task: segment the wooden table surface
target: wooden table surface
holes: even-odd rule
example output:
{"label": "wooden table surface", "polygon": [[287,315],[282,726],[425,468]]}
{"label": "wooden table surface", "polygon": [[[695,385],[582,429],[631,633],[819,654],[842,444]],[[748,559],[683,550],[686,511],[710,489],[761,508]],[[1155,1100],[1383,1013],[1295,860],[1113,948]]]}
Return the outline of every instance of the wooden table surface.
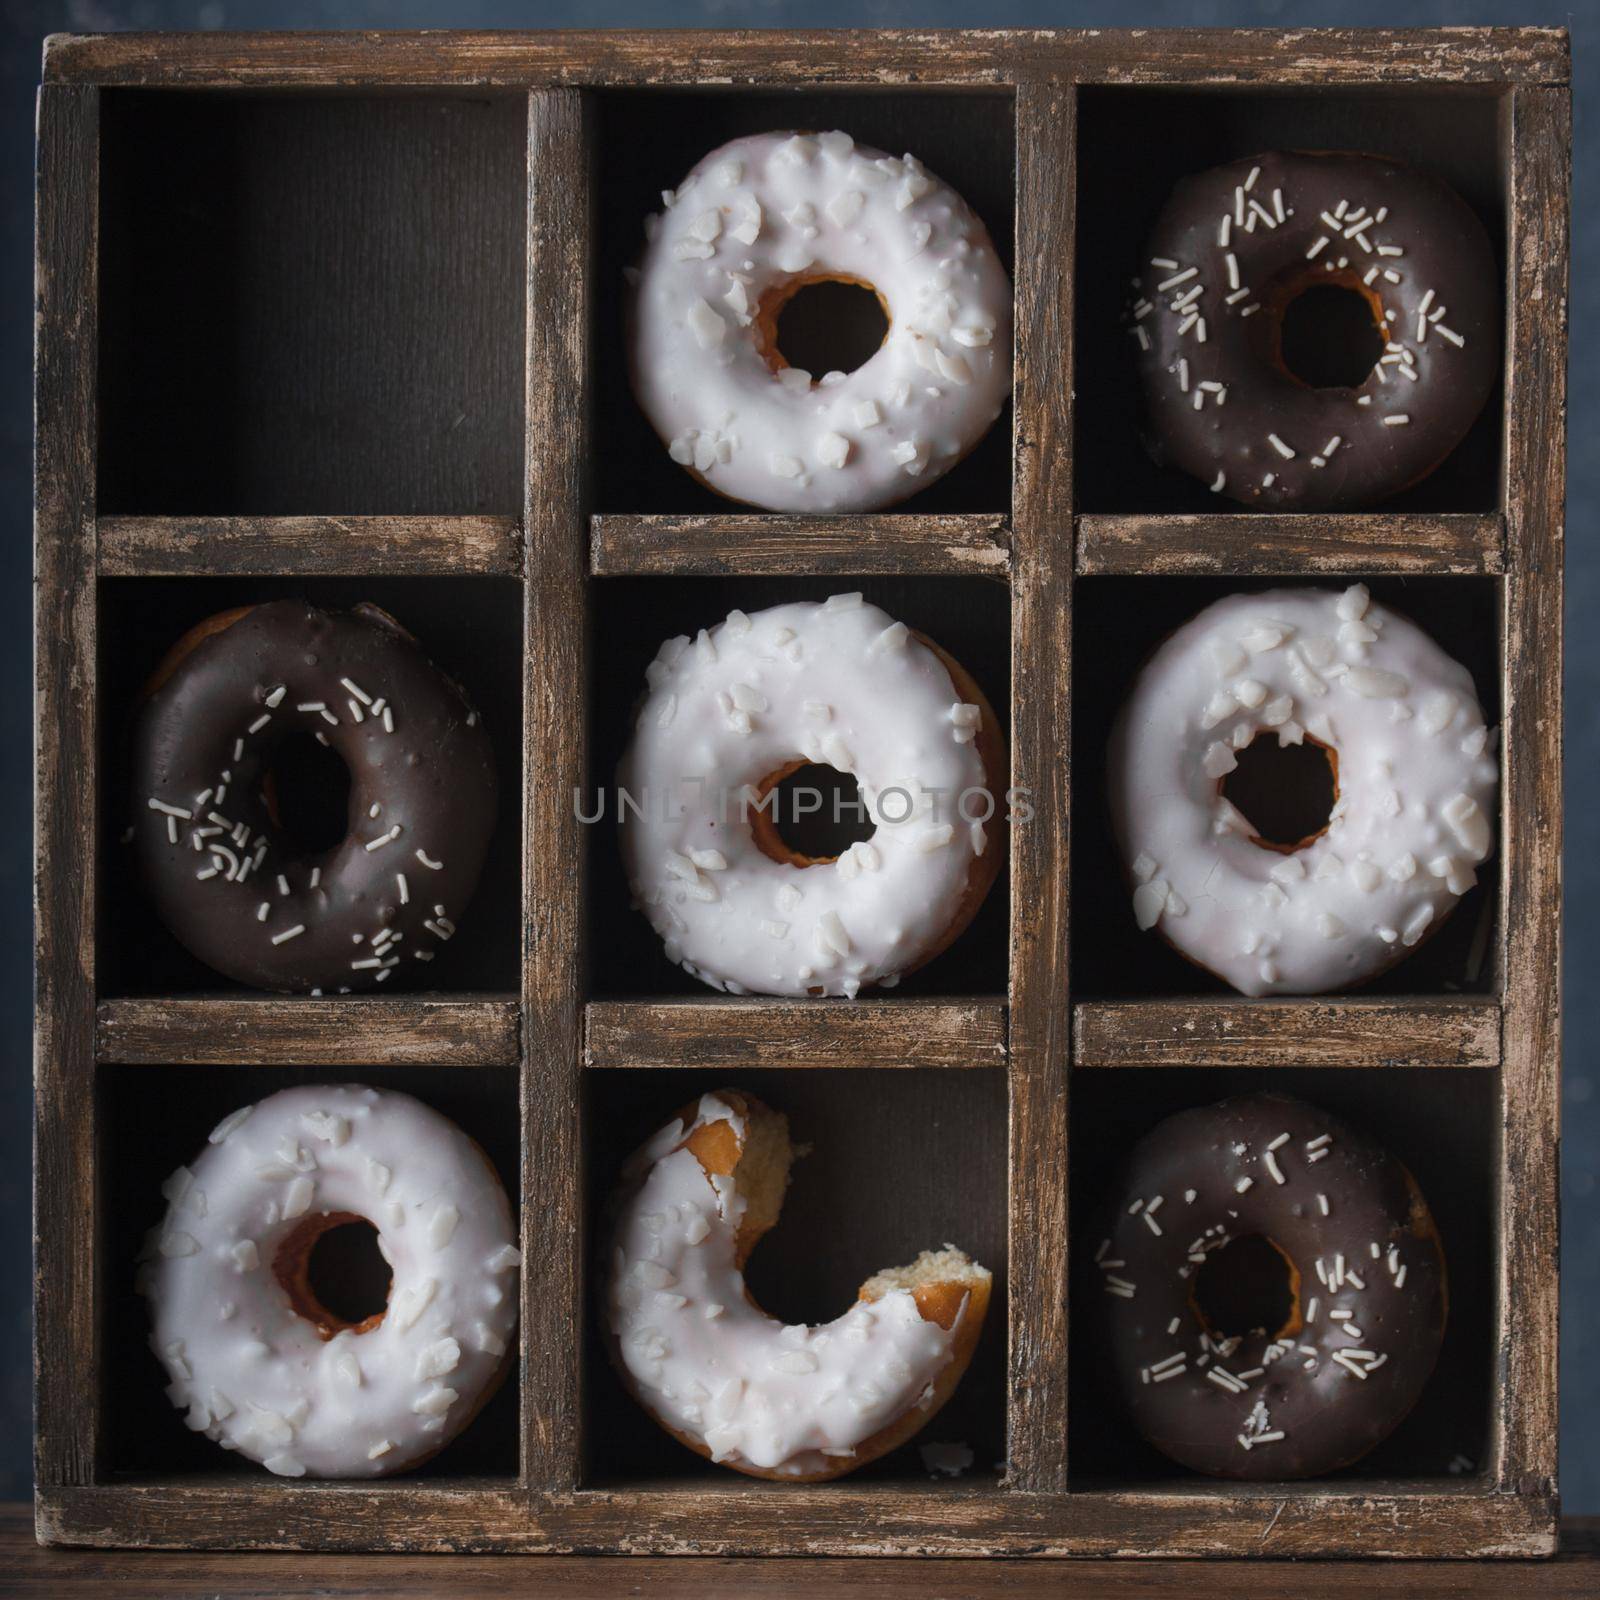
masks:
{"label": "wooden table surface", "polygon": [[31,1505],[0,1505],[0,1595],[23,1597],[101,1595],[107,1600],[180,1600],[184,1597],[343,1600],[404,1600],[424,1596],[463,1600],[505,1600],[508,1590],[545,1596],[604,1597],[648,1594],[651,1600],[730,1600],[734,1597],[878,1600],[940,1600],[982,1595],[1022,1597],[1069,1594],[1128,1600],[1169,1600],[1201,1589],[1233,1600],[1335,1597],[1433,1596],[1570,1597],[1592,1600],[1600,1591],[1600,1517],[1569,1520],[1561,1556],[1546,1562],[1226,1562],[1164,1561],[754,1560],[480,1556],[400,1556],[184,1553],[42,1549],[34,1540]]}

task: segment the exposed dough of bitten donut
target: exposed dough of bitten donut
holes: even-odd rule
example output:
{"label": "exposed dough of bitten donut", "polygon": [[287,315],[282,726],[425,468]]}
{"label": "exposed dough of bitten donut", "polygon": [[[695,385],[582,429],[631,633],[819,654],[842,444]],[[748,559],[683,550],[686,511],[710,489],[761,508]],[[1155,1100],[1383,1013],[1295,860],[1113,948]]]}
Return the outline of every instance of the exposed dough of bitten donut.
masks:
{"label": "exposed dough of bitten donut", "polygon": [[[167,1394],[193,1429],[285,1476],[370,1478],[405,1470],[438,1451],[470,1421],[504,1375],[517,1319],[519,1253],[506,1194],[482,1150],[455,1124],[406,1094],[357,1086],[310,1085],[283,1091],[224,1117],[196,1160],[175,1170],[162,1189],[170,1207],[150,1237],[139,1283],[151,1302],[153,1349],[172,1380]],[[371,1223],[393,1275],[386,1309],[350,1325],[318,1304],[305,1275],[311,1247],[326,1229],[363,1218]]]}
{"label": "exposed dough of bitten donut", "polygon": [[[1321,993],[1367,979],[1414,947],[1476,882],[1475,869],[1493,850],[1498,768],[1470,673],[1408,619],[1373,602],[1359,583],[1341,593],[1316,588],[1233,595],[1207,608],[1165,640],[1140,673],[1112,735],[1109,780],[1113,819],[1131,877],[1134,913],[1141,928],[1155,927],[1184,954],[1249,995]],[[1309,739],[1334,753],[1338,793],[1326,829],[1287,852],[1265,846],[1220,790],[1238,752],[1260,735],[1276,736],[1281,745]]]}
{"label": "exposed dough of bitten donut", "polygon": [[[636,273],[631,338],[632,377],[638,401],[676,460],[724,496],[774,510],[826,512],[870,509],[892,504],[942,475],[982,437],[1002,409],[1011,387],[1012,289],[985,228],[963,200],[908,155],[898,159],[856,144],[847,133],[779,133],[742,137],[706,155],[647,225],[647,244]],[[838,280],[874,288],[890,322],[881,348],[853,373],[812,374],[788,365],[773,343],[777,309],[799,286]]]}
{"label": "exposed dough of bitten donut", "polygon": [[663,1427],[694,1451],[752,1476],[811,1483],[842,1476],[913,1437],[949,1397],[970,1361],[987,1311],[992,1275],[951,1245],[866,1280],[855,1306],[824,1326],[783,1325],[759,1309],[745,1289],[742,1268],[759,1239],[777,1220],[794,1155],[785,1118],[747,1094],[727,1091],[705,1095],[671,1122],[628,1161],[615,1207],[606,1301],[612,1357],[631,1392]]}
{"label": "exposed dough of bitten donut", "polygon": [[[633,890],[672,959],[713,987],[736,993],[856,995],[867,984],[889,985],[942,950],[965,927],[994,880],[1003,846],[1004,749],[994,712],[962,669],[856,592],[731,615],[712,629],[667,641],[648,670],[649,687],[619,772],[620,789],[634,801],[622,814],[621,843]],[[777,779],[810,760],[856,777],[874,834],[832,860],[814,864],[780,848],[757,805]]]}

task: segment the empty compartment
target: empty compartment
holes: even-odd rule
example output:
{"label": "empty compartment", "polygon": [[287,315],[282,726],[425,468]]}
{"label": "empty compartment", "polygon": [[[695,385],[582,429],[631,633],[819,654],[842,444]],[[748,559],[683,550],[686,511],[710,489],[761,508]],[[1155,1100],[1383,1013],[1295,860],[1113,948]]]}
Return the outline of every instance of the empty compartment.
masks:
{"label": "empty compartment", "polygon": [[[1410,86],[1393,90],[1241,91],[1084,88],[1080,94],[1076,324],[1078,508],[1085,512],[1246,513],[1245,507],[1220,499],[1181,471],[1156,467],[1143,447],[1140,386],[1125,316],[1130,278],[1146,273],[1145,239],[1176,181],[1220,164],[1275,150],[1363,152],[1394,158],[1449,184],[1480,217],[1502,269],[1505,261],[1506,195],[1501,99],[1492,88],[1441,92]],[[1503,387],[1497,385],[1470,431],[1430,477],[1372,509],[1399,512],[1487,512],[1500,506]]]}
{"label": "empty compartment", "polygon": [[[597,510],[615,512],[711,512],[736,508],[673,461],[630,392],[624,273],[640,256],[645,218],[662,209],[662,191],[673,189],[704,156],[733,138],[783,130],[846,131],[859,143],[899,156],[909,152],[963,197],[985,226],[1008,273],[1012,268],[1015,173],[1014,100],[1008,90],[788,91],[767,89],[733,93],[642,90],[599,93],[595,326],[595,436],[609,462],[596,484]],[[852,370],[868,358],[886,332],[883,316],[863,291],[827,284],[801,290],[785,312],[782,338],[808,341],[792,363],[815,371]],[[908,498],[894,509],[920,513],[1008,511],[1011,491],[1010,403],[971,452],[944,476],[923,488],[907,477]]]}
{"label": "empty compartment", "polygon": [[[167,652],[193,625],[229,608],[297,598],[328,610],[346,610],[362,602],[374,602],[414,635],[424,652],[445,675],[460,682],[480,713],[493,750],[499,798],[498,815],[479,882],[454,935],[421,977],[375,991],[386,995],[427,989],[479,993],[515,991],[521,983],[522,588],[515,580],[491,578],[271,578],[107,579],[99,587],[100,870],[97,921],[97,988],[101,997],[200,992],[251,993],[190,955],[153,913],[122,836],[146,800],[129,793],[129,739],[143,687]],[[281,795],[291,833],[314,828],[318,842],[340,838],[348,826],[343,767],[308,741],[286,759]]]}
{"label": "empty compartment", "polygon": [[[1174,630],[1224,595],[1311,586],[1337,594],[1355,579],[1230,579],[1119,577],[1081,578],[1075,588],[1074,664],[1072,886],[1075,905],[1071,960],[1074,999],[1233,994],[1232,987],[1179,954],[1156,929],[1141,933],[1135,921],[1126,866],[1112,830],[1106,778],[1106,757],[1115,717],[1146,661]],[[1493,578],[1365,578],[1374,601],[1406,616],[1470,671],[1489,729],[1500,722],[1499,585]],[[1495,852],[1476,868],[1477,881],[1432,933],[1385,970],[1351,991],[1368,995],[1491,993],[1499,986],[1494,935],[1500,872],[1497,834]],[[1321,827],[1334,794],[1325,774],[1307,773],[1310,743],[1280,751],[1275,740],[1258,738],[1250,750],[1262,752],[1264,770],[1229,774],[1223,791],[1250,816],[1251,796],[1229,786],[1256,779],[1255,794],[1278,802],[1284,824],[1305,822],[1307,832]],[[1267,837],[1296,838],[1293,828]]]}
{"label": "empty compartment", "polygon": [[105,94],[102,131],[99,511],[106,514],[520,513],[523,495],[526,107],[522,96],[209,95],[113,89]]}
{"label": "empty compartment", "polygon": [[748,1288],[763,1310],[787,1323],[825,1323],[844,1313],[867,1277],[950,1242],[993,1273],[988,1317],[971,1363],[948,1402],[912,1441],[840,1481],[846,1493],[852,1483],[932,1483],[918,1446],[959,1443],[973,1450],[973,1465],[958,1478],[939,1476],[939,1484],[957,1489],[995,1487],[1003,1465],[1006,1431],[1007,1089],[1001,1070],[817,1070],[736,1072],[712,1077],[702,1071],[621,1070],[585,1075],[591,1258],[585,1401],[586,1484],[598,1488],[658,1482],[677,1488],[739,1488],[783,1494],[787,1485],[767,1485],[704,1459],[668,1435],[624,1388],[607,1353],[608,1203],[624,1162],[635,1149],[705,1093],[737,1088],[789,1117],[791,1139],[800,1146],[779,1223],[756,1247],[745,1270]]}
{"label": "empty compartment", "polygon": [[[1104,1232],[1104,1212],[1135,1143],[1167,1116],[1238,1094],[1288,1094],[1339,1117],[1386,1148],[1413,1173],[1433,1215],[1445,1251],[1449,1318],[1436,1366],[1413,1409],[1388,1437],[1361,1460],[1324,1480],[1334,1485],[1368,1479],[1439,1478],[1476,1473],[1486,1465],[1494,1368],[1497,1106],[1500,1091],[1496,1072],[1442,1069],[1306,1070],[1287,1062],[1265,1069],[1136,1069],[1074,1074],[1070,1173],[1072,1338],[1069,1407],[1070,1463],[1075,1490],[1133,1486],[1180,1478],[1188,1484],[1213,1483],[1224,1496],[1242,1486],[1195,1474],[1147,1444],[1133,1426],[1105,1351],[1101,1275],[1092,1262]],[[1162,1216],[1169,1229],[1181,1224],[1182,1201],[1170,1196],[1181,1217]]]}
{"label": "empty compartment", "polygon": [[[134,1286],[145,1234],[166,1215],[161,1186],[178,1165],[191,1163],[207,1146],[208,1136],[225,1115],[284,1089],[306,1085],[354,1083],[413,1096],[456,1124],[481,1147],[509,1197],[514,1229],[520,1215],[520,1126],[515,1073],[417,1066],[361,1068],[101,1067],[96,1072],[100,1267],[105,1318],[101,1391],[109,1475],[170,1480],[196,1476],[255,1484],[280,1482],[258,1464],[186,1428],[184,1415],[166,1398],[167,1373],[149,1348],[150,1320],[147,1302]],[[516,1344],[505,1377],[472,1422],[434,1457],[400,1478],[516,1478],[520,1436]],[[312,1255],[312,1282],[343,1315],[377,1310],[384,1301],[387,1273],[374,1247],[356,1248],[340,1228]]]}
{"label": "empty compartment", "polygon": [[[583,814],[598,819],[585,830],[589,855],[588,938],[591,995],[708,996],[713,991],[666,958],[661,940],[632,901],[617,838],[617,766],[633,734],[637,706],[646,688],[646,668],[667,638],[717,626],[735,607],[750,613],[795,601],[821,601],[834,594],[855,591],[940,647],[971,675],[992,705],[1003,732],[1009,733],[1010,661],[1009,590],[985,579],[930,577],[752,578],[650,578],[600,580],[591,588],[595,644],[589,698],[589,774]],[[1008,874],[1005,865],[972,921],[948,948],[886,992],[897,996],[1004,994],[1007,984]],[[854,822],[847,809],[858,797],[854,782],[826,767],[807,766],[792,781],[815,784],[830,824],[835,792],[844,818],[844,828],[793,834],[785,842],[811,855],[826,856],[871,833],[871,824]],[[987,825],[988,849],[1006,849],[1003,796],[995,795],[996,815]]]}

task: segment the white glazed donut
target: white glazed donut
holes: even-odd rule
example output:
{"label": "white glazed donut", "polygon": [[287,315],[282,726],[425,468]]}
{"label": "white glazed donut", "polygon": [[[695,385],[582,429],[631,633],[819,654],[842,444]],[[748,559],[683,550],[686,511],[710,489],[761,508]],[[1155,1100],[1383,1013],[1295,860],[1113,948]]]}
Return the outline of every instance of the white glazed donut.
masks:
{"label": "white glazed donut", "polygon": [[742,1270],[752,1248],[777,1219],[793,1155],[785,1118],[745,1094],[708,1094],[661,1130],[629,1162],[615,1209],[607,1303],[613,1358],[630,1390],[662,1426],[700,1454],[754,1476],[818,1482],[851,1471],[909,1439],[949,1397],[971,1358],[986,1314],[992,1275],[950,1246],[869,1278],[852,1308],[825,1326],[784,1325],[763,1312],[747,1294]]}
{"label": "white glazed donut", "polygon": [[[1230,596],[1204,610],[1165,641],[1142,671],[1113,732],[1109,769],[1113,819],[1133,881],[1134,913],[1141,928],[1156,927],[1179,951],[1249,995],[1320,993],[1364,980],[1393,963],[1437,925],[1475,881],[1474,869],[1493,849],[1498,767],[1470,674],[1409,620],[1375,603],[1360,583],[1340,594],[1315,588]],[[1282,745],[1309,739],[1328,748],[1338,793],[1325,831],[1287,853],[1256,843],[1251,824],[1220,793],[1222,781],[1257,734],[1275,734]]]}
{"label": "white glazed donut", "polygon": [[[467,1424],[502,1376],[517,1319],[517,1252],[507,1197],[481,1149],[453,1123],[408,1095],[355,1086],[313,1086],[285,1090],[226,1116],[192,1165],[177,1168],[162,1189],[170,1208],[149,1239],[140,1285],[152,1305],[152,1347],[171,1379],[168,1396],[197,1431],[285,1476],[376,1477],[406,1469],[436,1452]],[[358,1326],[347,1324],[318,1305],[304,1277],[309,1248],[326,1228],[363,1218],[371,1222],[393,1274],[387,1308]]]}
{"label": "white glazed donut", "polygon": [[[704,157],[667,201],[664,215],[649,218],[633,303],[632,368],[636,397],[674,458],[726,497],[774,510],[824,512],[872,509],[894,503],[942,475],[983,436],[1002,408],[1011,388],[1012,289],[986,230],[964,201],[916,162],[855,145],[848,133],[779,133],[742,137]],[[787,365],[773,344],[777,311],[795,290],[811,281],[855,282],[875,289],[890,322],[883,345],[855,372],[814,375]]]}
{"label": "white glazed donut", "polygon": [[[733,993],[856,995],[866,985],[894,986],[900,976],[938,953],[966,924],[998,871],[998,824],[988,821],[1003,765],[994,714],[965,673],[857,592],[730,616],[712,629],[666,641],[647,673],[649,687],[619,771],[622,848],[633,892],[674,960],[710,986]],[[806,857],[775,858],[769,815],[756,810],[773,782],[807,762],[825,763],[855,778],[874,834],[831,861],[805,865]]]}

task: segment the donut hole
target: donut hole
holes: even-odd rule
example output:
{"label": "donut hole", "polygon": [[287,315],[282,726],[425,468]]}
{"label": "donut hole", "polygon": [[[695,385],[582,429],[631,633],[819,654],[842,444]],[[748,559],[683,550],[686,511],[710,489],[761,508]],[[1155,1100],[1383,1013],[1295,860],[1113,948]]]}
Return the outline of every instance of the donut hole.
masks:
{"label": "donut hole", "polygon": [[273,751],[263,784],[270,814],[297,848],[307,856],[332,850],[349,833],[350,772],[342,758],[316,740],[312,733],[298,730],[288,733]]}
{"label": "donut hole", "polygon": [[1212,1337],[1218,1340],[1260,1333],[1275,1336],[1298,1325],[1295,1271],[1285,1254],[1263,1234],[1242,1235],[1209,1254],[1196,1272],[1192,1290],[1194,1308]]}
{"label": "donut hole", "polygon": [[1236,754],[1237,767],[1222,779],[1218,790],[1249,822],[1255,844],[1287,855],[1309,844],[1326,830],[1338,792],[1336,752],[1308,736],[1301,744],[1280,745],[1276,735],[1260,735]]}
{"label": "donut hole", "polygon": [[360,1334],[378,1325],[387,1307],[393,1274],[382,1254],[377,1228],[365,1218],[349,1213],[333,1213],[310,1219],[281,1242],[272,1269],[297,1314],[314,1325],[325,1340],[345,1330]]}
{"label": "donut hole", "polygon": [[1285,370],[1301,383],[1313,389],[1354,388],[1363,385],[1383,354],[1388,335],[1379,310],[1364,291],[1340,283],[1318,282],[1299,290],[1282,308],[1279,330],[1279,357]]}
{"label": "donut hole", "polygon": [[872,286],[858,281],[829,278],[797,281],[774,306],[767,321],[771,329],[769,350],[778,356],[781,364],[811,373],[815,379],[832,372],[851,373],[866,363],[886,340],[890,321],[882,300]]}
{"label": "donut hole", "polygon": [[799,762],[766,779],[757,789],[762,805],[750,809],[752,832],[759,848],[772,859],[787,864],[805,867],[829,863],[856,843],[870,839],[875,831],[855,778],[827,764]]}

